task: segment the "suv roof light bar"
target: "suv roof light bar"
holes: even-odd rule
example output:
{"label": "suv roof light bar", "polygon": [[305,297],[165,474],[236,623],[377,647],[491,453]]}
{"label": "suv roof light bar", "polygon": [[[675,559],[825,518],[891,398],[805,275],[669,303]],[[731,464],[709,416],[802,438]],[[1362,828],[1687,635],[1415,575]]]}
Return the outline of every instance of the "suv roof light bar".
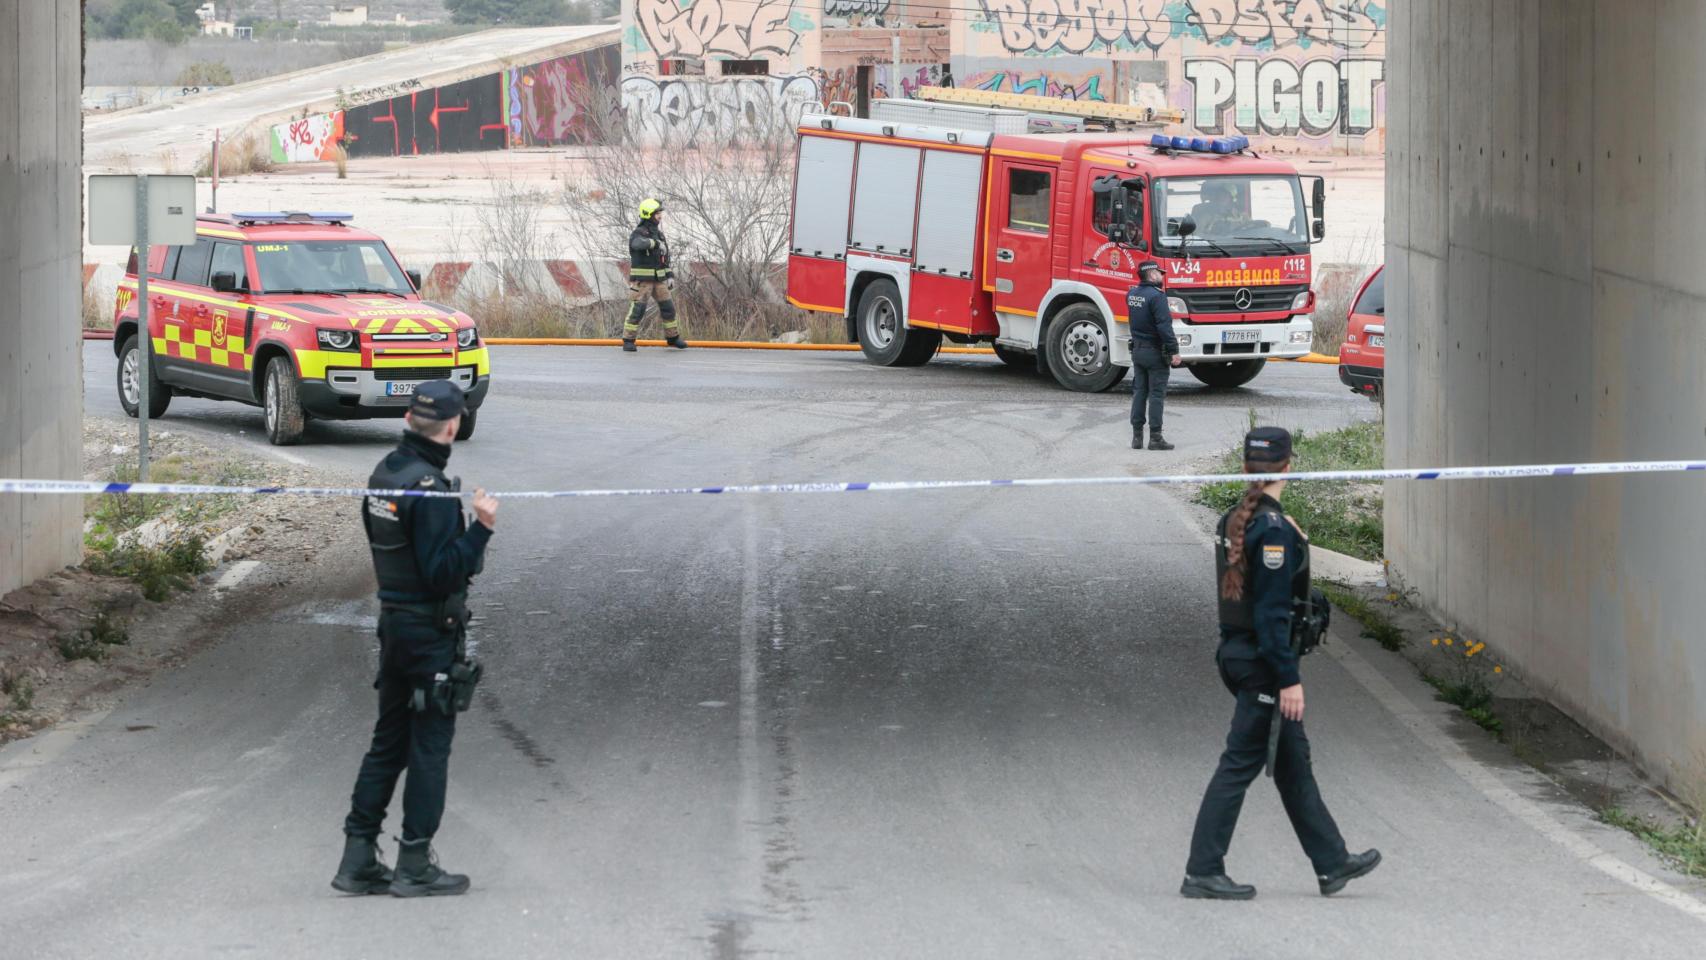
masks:
{"label": "suv roof light bar", "polygon": [[343,225],[353,219],[353,214],[345,212],[314,212],[285,211],[281,212],[237,212],[232,215],[234,220],[241,224],[252,225],[291,223],[325,223],[333,225]]}

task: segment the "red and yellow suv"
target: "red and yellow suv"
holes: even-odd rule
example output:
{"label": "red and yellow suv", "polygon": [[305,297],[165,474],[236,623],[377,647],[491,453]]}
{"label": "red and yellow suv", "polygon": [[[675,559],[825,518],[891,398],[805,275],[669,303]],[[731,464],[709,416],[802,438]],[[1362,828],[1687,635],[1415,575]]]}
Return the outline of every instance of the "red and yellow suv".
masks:
{"label": "red and yellow suv", "polygon": [[[351,215],[331,213],[241,213],[199,217],[195,245],[151,247],[149,261],[150,417],[163,415],[173,395],[235,401],[262,406],[269,440],[281,445],[299,441],[307,418],[354,419],[402,416],[416,387],[427,380],[450,379],[466,390],[468,406],[457,439],[470,439],[489,386],[489,355],[471,318],[457,310],[421,299],[419,274],[403,270],[381,238],[350,226]],[[137,260],[134,251],[117,295],[114,342],[119,399],[128,414],[137,416],[142,356],[137,335]]]}
{"label": "red and yellow suv", "polygon": [[1383,264],[1364,282],[1350,308],[1345,341],[1340,350],[1339,376],[1342,382],[1356,392],[1378,400],[1383,396],[1385,325]]}

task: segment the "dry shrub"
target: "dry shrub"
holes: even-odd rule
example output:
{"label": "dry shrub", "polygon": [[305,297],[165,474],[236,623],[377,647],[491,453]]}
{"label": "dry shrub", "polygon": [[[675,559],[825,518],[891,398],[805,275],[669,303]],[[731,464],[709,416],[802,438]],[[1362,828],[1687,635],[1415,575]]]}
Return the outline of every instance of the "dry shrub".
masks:
{"label": "dry shrub", "polygon": [[1317,265],[1315,282],[1316,306],[1313,314],[1315,334],[1314,349],[1321,354],[1336,355],[1347,333],[1348,315],[1356,295],[1362,284],[1379,264],[1382,256],[1382,246],[1376,233],[1366,232],[1356,238],[1349,247],[1347,262]]}
{"label": "dry shrub", "polygon": [[[269,146],[254,135],[246,135],[221,143],[219,151],[221,177],[233,177],[248,174],[265,174],[273,172],[275,168]],[[203,157],[195,175],[205,178],[212,175],[211,157]]]}
{"label": "dry shrub", "polygon": [[333,161],[335,166],[337,179],[348,179],[348,166],[349,156],[347,148],[341,143],[334,146]]}
{"label": "dry shrub", "polygon": [[85,284],[82,290],[81,303],[81,325],[83,330],[103,330],[112,328],[112,312],[92,284]]}

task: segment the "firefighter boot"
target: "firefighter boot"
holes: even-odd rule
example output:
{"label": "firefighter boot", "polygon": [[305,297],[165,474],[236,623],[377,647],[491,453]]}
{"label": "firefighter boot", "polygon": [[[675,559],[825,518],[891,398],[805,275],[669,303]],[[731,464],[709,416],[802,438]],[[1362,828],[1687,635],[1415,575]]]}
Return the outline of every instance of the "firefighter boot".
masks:
{"label": "firefighter boot", "polygon": [[399,856],[394,879],[389,888],[391,894],[401,897],[462,895],[470,888],[469,876],[448,873],[439,867],[429,839],[399,840]]}
{"label": "firefighter boot", "polygon": [[677,349],[686,349],[689,345],[679,334],[667,337],[666,342],[668,345]]}
{"label": "firefighter boot", "polygon": [[366,837],[346,836],[344,853],[332,886],[341,892],[353,894],[380,894],[389,892],[393,879],[393,873],[379,857],[376,837]]}
{"label": "firefighter boot", "polygon": [[1174,445],[1164,439],[1161,433],[1157,431],[1151,433],[1148,449],[1152,451],[1169,451],[1175,449]]}
{"label": "firefighter boot", "polygon": [[631,338],[624,338],[622,341],[622,350],[625,352],[637,352],[637,347],[635,339]]}
{"label": "firefighter boot", "polygon": [[1131,448],[1135,450],[1141,450],[1144,448],[1143,437],[1143,428],[1137,426],[1133,431],[1131,442]]}

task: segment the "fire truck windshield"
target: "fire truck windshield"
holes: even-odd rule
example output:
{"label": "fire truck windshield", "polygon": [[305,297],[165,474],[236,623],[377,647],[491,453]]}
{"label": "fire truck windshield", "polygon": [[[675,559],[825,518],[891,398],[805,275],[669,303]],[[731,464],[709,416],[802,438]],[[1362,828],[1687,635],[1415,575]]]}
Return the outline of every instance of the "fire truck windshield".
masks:
{"label": "fire truck windshield", "polygon": [[[1178,253],[1186,245],[1196,254],[1241,255],[1301,253],[1308,252],[1307,218],[1298,178],[1275,175],[1219,175],[1215,176],[1158,178],[1154,183],[1155,232],[1159,249]],[[1188,242],[1179,236],[1179,225],[1186,216],[1193,218],[1197,227]]]}
{"label": "fire truck windshield", "polygon": [[271,292],[312,293],[378,293],[404,295],[412,292],[412,287],[386,247],[377,241],[333,241],[281,239],[277,242],[256,242],[252,245],[264,290]]}

